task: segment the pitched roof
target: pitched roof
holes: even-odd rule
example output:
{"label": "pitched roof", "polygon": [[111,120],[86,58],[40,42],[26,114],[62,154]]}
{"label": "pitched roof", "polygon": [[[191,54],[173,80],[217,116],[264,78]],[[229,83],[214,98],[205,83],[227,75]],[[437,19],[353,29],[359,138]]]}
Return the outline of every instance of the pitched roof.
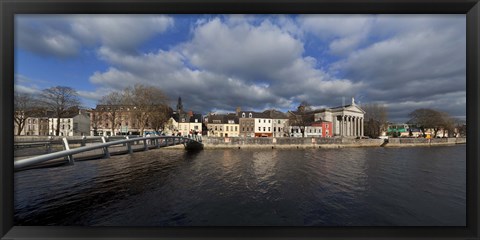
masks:
{"label": "pitched roof", "polygon": [[287,115],[285,113],[278,111],[274,109],[270,109],[272,110],[267,110],[262,113],[267,115],[265,116],[268,116],[273,119],[288,119]]}
{"label": "pitched roof", "polygon": [[264,112],[260,113],[261,112],[249,111],[240,111],[239,113],[239,117],[241,117],[244,112],[245,114],[245,118],[249,118],[249,114],[251,113],[252,114],[252,118],[272,118],[269,115]]}
{"label": "pitched roof", "polygon": [[189,117],[189,122],[193,122],[191,123],[195,122],[195,119],[197,119],[198,123],[201,123],[202,119],[202,115],[200,114],[193,114],[193,116]]}

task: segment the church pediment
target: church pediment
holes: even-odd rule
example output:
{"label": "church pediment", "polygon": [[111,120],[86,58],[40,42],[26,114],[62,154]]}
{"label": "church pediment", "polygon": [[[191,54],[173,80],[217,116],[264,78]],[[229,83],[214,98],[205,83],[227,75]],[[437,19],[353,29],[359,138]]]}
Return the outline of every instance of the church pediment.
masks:
{"label": "church pediment", "polygon": [[355,105],[350,105],[347,107],[345,107],[346,112],[347,111],[360,113],[364,114],[366,113],[363,109],[358,106],[359,105],[353,104]]}

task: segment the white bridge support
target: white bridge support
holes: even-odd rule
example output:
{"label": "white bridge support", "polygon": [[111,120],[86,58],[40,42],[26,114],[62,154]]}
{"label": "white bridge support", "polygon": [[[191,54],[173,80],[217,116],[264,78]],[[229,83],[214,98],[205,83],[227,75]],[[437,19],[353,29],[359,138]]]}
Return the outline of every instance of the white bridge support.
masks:
{"label": "white bridge support", "polygon": [[[67,138],[62,138],[62,140],[64,145],[64,149],[66,150],[70,150],[70,149]],[[68,161],[70,165],[73,165],[74,164],[74,160],[73,155],[67,155],[66,158]]]}
{"label": "white bridge support", "polygon": [[[103,148],[104,154],[104,158],[110,158],[110,154],[108,148],[108,146],[106,146]],[[101,137],[103,143],[107,143],[107,142],[105,137]]]}

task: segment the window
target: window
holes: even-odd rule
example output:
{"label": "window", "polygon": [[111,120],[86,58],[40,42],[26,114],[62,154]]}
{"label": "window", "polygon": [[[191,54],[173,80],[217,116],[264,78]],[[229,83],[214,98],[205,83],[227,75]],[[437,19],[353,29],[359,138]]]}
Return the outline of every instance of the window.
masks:
{"label": "window", "polygon": [[242,129],[243,133],[245,131],[245,127],[243,127]]}
{"label": "window", "polygon": [[274,127],[274,132],[276,132],[276,127]]}
{"label": "window", "polygon": [[245,113],[242,113],[242,118],[245,118]]}
{"label": "window", "polygon": [[252,118],[252,113],[249,113],[249,118]]}
{"label": "window", "polygon": [[235,131],[239,131],[237,129],[237,126],[235,126]]}
{"label": "window", "polygon": [[198,119],[195,119],[195,123],[198,123]]}
{"label": "window", "polygon": [[261,127],[258,127],[258,131],[261,131]]}
{"label": "window", "polygon": [[217,131],[217,126],[215,126],[215,131]]}
{"label": "window", "polygon": [[268,123],[271,123],[271,120],[268,120]]}
{"label": "window", "polygon": [[271,131],[271,127],[268,127],[268,131],[270,132]]}
{"label": "window", "polygon": [[282,121],[278,120],[278,124],[282,123],[280,122]]}
{"label": "window", "polygon": [[261,120],[259,118],[259,123],[261,123]]}
{"label": "window", "polygon": [[266,127],[263,127],[263,131],[266,131]]}
{"label": "window", "polygon": [[229,126],[226,126],[226,131],[229,131]]}
{"label": "window", "polygon": [[266,120],[264,118],[264,123],[266,123]]}

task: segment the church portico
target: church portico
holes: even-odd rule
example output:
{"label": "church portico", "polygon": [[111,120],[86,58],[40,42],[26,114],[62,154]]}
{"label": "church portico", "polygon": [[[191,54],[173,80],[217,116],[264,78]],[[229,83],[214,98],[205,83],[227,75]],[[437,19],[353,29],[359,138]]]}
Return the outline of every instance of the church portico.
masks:
{"label": "church portico", "polygon": [[334,136],[352,137],[356,137],[363,136],[364,132],[364,119],[365,111],[358,106],[352,97],[352,104],[334,108],[326,109],[323,112],[317,113],[316,119],[317,118],[329,117],[333,123]]}

